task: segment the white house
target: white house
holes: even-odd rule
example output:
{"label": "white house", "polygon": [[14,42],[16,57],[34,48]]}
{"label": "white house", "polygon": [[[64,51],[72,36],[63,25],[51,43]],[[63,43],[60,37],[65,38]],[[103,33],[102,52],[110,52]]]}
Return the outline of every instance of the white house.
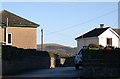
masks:
{"label": "white house", "polygon": [[120,29],[115,29],[108,27],[102,27],[105,25],[101,25],[101,27],[100,28],[96,28],[80,36],[74,39],[77,41],[77,47],[79,51],[83,46],[87,46],[92,43],[95,44],[101,45],[105,47],[106,46],[111,45],[109,46],[119,47],[120,49]]}

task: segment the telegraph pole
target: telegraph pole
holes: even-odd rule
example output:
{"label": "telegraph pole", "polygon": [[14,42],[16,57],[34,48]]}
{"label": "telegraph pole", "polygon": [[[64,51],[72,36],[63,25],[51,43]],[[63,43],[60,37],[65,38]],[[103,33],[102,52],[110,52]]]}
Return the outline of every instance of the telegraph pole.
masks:
{"label": "telegraph pole", "polygon": [[6,24],[3,25],[4,31],[4,43],[2,44],[6,45],[7,43],[7,32],[8,22],[8,18],[6,18]]}
{"label": "telegraph pole", "polygon": [[43,41],[43,29],[41,29],[41,50],[42,52],[44,48]]}

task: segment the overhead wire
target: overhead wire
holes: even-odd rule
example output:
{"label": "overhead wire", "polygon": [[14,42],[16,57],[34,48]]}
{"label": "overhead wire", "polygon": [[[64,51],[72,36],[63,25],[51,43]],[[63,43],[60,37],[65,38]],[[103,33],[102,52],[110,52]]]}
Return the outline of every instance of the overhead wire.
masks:
{"label": "overhead wire", "polygon": [[[72,36],[64,34],[57,32],[58,33],[53,33],[57,35],[59,34],[60,37],[61,34],[62,37],[71,38]],[[45,30],[48,32],[51,32],[47,30]],[[47,36],[49,36],[48,34]],[[46,34],[45,35],[46,37]]]}
{"label": "overhead wire", "polygon": [[55,34],[62,31],[63,33],[63,31],[71,29],[77,27],[77,26],[85,24],[93,21],[100,18],[108,15],[113,13],[117,11],[119,9],[115,9],[102,15],[96,17],[88,20],[84,22],[70,26],[56,31],[52,32],[51,32],[45,35]]}

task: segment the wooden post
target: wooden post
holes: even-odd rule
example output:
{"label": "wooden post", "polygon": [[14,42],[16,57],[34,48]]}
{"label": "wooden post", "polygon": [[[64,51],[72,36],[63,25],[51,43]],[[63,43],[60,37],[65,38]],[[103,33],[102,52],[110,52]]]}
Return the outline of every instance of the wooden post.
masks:
{"label": "wooden post", "polygon": [[42,52],[44,48],[43,41],[43,29],[41,29],[41,50]]}
{"label": "wooden post", "polygon": [[8,44],[7,43],[7,32],[8,22],[8,18],[5,20],[7,20],[5,25],[3,25],[4,33],[4,45]]}

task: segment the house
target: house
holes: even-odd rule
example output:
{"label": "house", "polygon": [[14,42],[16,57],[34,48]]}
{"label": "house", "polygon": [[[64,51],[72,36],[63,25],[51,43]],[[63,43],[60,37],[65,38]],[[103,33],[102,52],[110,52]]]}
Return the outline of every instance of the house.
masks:
{"label": "house", "polygon": [[74,39],[77,41],[77,47],[79,51],[83,46],[87,46],[92,43],[95,44],[101,45],[105,47],[106,46],[110,46],[119,47],[120,49],[120,29],[115,29],[108,27],[104,27],[104,24],[100,24],[100,28],[96,28],[80,36]]}
{"label": "house", "polygon": [[36,30],[39,25],[26,19],[12,13],[8,11],[4,10],[0,11],[0,18],[2,18],[2,20],[0,20],[0,42],[1,44],[14,46],[19,48],[30,49],[35,49],[37,48],[36,39]]}

